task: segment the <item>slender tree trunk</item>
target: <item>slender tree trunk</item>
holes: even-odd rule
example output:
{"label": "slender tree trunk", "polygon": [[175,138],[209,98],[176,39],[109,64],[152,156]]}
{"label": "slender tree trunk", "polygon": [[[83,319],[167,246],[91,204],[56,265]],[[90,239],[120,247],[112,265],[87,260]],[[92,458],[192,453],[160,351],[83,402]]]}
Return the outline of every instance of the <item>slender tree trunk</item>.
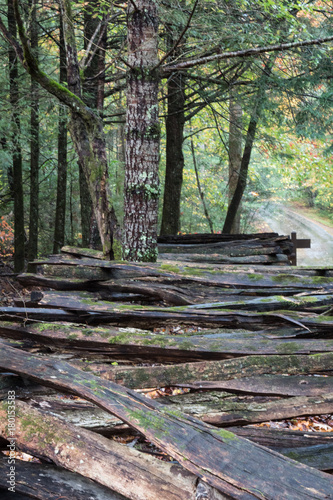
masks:
{"label": "slender tree trunk", "polygon": [[231,232],[236,214],[242,199],[243,194],[246,187],[248,171],[249,166],[258,123],[265,103],[265,93],[267,82],[272,70],[276,56],[272,54],[266,63],[263,71],[263,75],[260,80],[254,106],[248,127],[242,159],[240,167],[238,182],[231,201],[229,205],[222,233],[227,234]]}
{"label": "slender tree trunk", "polygon": [[[70,130],[73,142],[88,185],[102,242],[104,254],[110,259],[114,259],[113,244],[113,237],[117,224],[114,210],[110,203],[111,198],[108,180],[108,169],[105,138],[103,131],[103,125],[100,117],[87,108],[85,114],[79,105],[77,111],[74,104],[71,108]],[[76,49],[74,29],[73,29],[70,0],[62,0],[65,38],[66,46],[68,87],[71,92],[81,100],[81,81]]]}
{"label": "slender tree trunk", "polygon": [[[39,212],[39,84],[31,77],[31,103],[30,126],[31,133],[30,148],[30,202],[29,225],[28,262],[30,262],[37,258],[38,250],[38,234]],[[31,48],[37,61],[38,61],[38,31],[36,15],[36,1],[32,0],[30,4],[31,12],[31,26],[30,30],[31,34]],[[32,271],[28,264],[28,272]]]}
{"label": "slender tree trunk", "polygon": [[157,49],[157,33],[158,25],[157,8],[154,0],[137,0],[133,2],[128,2],[128,63],[130,67],[128,78],[127,95],[127,114],[126,119],[127,127],[126,150],[125,193],[124,228],[124,258],[133,261],[155,261],[157,257],[157,218],[159,191],[158,171],[160,127],[158,119],[158,93],[159,77],[155,68],[158,62]]}
{"label": "slender tree trunk", "polygon": [[[66,201],[67,183],[67,117],[68,115],[67,110],[64,106],[60,104],[58,122],[59,126],[58,133],[58,154],[57,187],[57,196],[55,221],[54,238],[53,253],[58,253],[65,242]],[[59,83],[62,84],[67,81],[66,56],[62,17],[60,13],[60,28],[59,51],[60,68]]]}
{"label": "slender tree trunk", "polygon": [[[105,69],[105,53],[107,37],[106,22],[105,15],[102,23],[96,15],[98,4],[97,0],[92,0],[85,6],[84,15],[84,47],[86,51],[86,65],[84,69],[84,77],[82,85],[82,97],[85,103],[92,109],[102,115],[104,103]],[[83,166],[79,162],[79,173],[81,216],[82,246],[85,247],[97,248],[100,244],[96,219],[94,213],[93,205],[86,180],[83,171]]]}
{"label": "slender tree trunk", "polygon": [[193,137],[191,137],[191,149],[193,161],[194,168],[197,182],[197,185],[199,193],[200,198],[202,202],[204,213],[210,228],[210,233],[214,233],[212,220],[211,219],[209,215],[206,203],[204,196],[204,192],[202,190],[197,165],[194,146],[193,139]]}
{"label": "slender tree trunk", "polygon": [[[21,272],[24,268],[25,239],[24,224],[24,205],[23,194],[22,171],[22,154],[20,142],[21,129],[20,120],[18,109],[19,102],[18,71],[17,57],[14,49],[9,45],[8,58],[9,56],[9,74],[10,84],[9,95],[12,112],[11,123],[12,147],[13,177],[14,213],[14,272]],[[12,1],[8,0],[8,32],[15,38],[16,36],[16,25]]]}
{"label": "slender tree trunk", "polygon": [[[167,96],[168,110],[166,121],[166,164],[164,194],[162,218],[160,235],[173,235],[178,233],[181,229],[180,218],[180,212],[181,192],[183,180],[184,159],[183,150],[183,136],[185,120],[184,106],[185,102],[185,78],[184,73],[179,72],[175,72],[168,78],[167,88],[168,94]],[[170,37],[168,45],[171,49],[176,38],[175,33]],[[176,49],[176,55],[180,55],[182,51],[181,46]]]}
{"label": "slender tree trunk", "polygon": [[[230,204],[237,186],[242,158],[242,107],[239,99],[232,89],[230,91],[229,114],[229,186],[228,195]],[[230,232],[232,234],[239,234],[240,232],[241,206],[239,206]]]}

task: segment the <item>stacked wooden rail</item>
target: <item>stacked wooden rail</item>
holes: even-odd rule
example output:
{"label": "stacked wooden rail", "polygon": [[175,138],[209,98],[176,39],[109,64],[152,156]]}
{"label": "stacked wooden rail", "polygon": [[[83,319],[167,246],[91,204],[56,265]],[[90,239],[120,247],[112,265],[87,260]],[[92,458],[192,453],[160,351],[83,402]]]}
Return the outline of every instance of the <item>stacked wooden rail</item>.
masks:
{"label": "stacked wooden rail", "polygon": [[159,254],[161,259],[167,259],[171,253],[173,259],[188,262],[206,262],[220,264],[228,264],[249,265],[253,264],[270,265],[289,265],[291,262],[295,253],[295,245],[291,240],[289,236],[281,236],[276,233],[257,233],[253,234],[226,235],[224,234],[188,234],[173,236],[162,236],[158,238],[159,248]]}
{"label": "stacked wooden rail", "polygon": [[[333,440],[333,433],[293,431],[253,426],[268,421],[320,415],[329,422],[333,411],[333,270],[266,266],[240,267],[168,260],[149,265],[103,261],[100,254],[65,247],[64,253],[35,263],[37,273],[18,276],[21,284],[39,287],[28,298],[19,296],[15,307],[1,307],[0,394],[3,400],[0,410],[0,444],[5,450],[11,438],[8,428],[6,398],[13,389],[16,395],[16,447],[42,459],[42,463],[22,463],[17,461],[16,491],[33,498],[152,499],[271,499],[296,500],[333,498]],[[156,446],[155,455],[165,453],[174,460],[166,463],[110,438],[132,434],[133,443],[145,437]],[[144,396],[145,392],[156,387],[178,387],[183,389],[180,395],[151,400]],[[0,465],[3,472],[0,486],[6,490],[7,457]],[[59,398],[59,394],[74,394],[81,399]]]}

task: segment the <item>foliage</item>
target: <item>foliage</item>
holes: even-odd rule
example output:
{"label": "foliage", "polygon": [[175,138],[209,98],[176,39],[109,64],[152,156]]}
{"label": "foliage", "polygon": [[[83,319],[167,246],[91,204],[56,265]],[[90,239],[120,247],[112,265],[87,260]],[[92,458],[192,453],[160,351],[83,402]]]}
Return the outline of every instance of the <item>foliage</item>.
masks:
{"label": "foliage", "polygon": [[13,247],[14,241],[14,233],[13,224],[7,221],[5,216],[2,216],[0,220],[0,258],[13,257],[14,245]]}

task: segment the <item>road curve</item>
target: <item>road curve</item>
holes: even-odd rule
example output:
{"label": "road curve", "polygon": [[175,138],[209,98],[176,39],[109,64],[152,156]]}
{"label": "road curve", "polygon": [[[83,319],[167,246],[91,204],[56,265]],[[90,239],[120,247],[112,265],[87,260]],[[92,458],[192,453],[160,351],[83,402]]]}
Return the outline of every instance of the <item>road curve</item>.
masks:
{"label": "road curve", "polygon": [[279,203],[268,202],[270,203],[260,210],[260,218],[270,227],[272,231],[277,232],[282,235],[289,235],[292,231],[296,231],[298,238],[311,238],[311,249],[301,249],[297,250],[297,265],[314,266],[333,266],[333,232],[330,228],[326,228],[321,224],[309,219],[308,216],[302,215],[301,209],[290,208]]}

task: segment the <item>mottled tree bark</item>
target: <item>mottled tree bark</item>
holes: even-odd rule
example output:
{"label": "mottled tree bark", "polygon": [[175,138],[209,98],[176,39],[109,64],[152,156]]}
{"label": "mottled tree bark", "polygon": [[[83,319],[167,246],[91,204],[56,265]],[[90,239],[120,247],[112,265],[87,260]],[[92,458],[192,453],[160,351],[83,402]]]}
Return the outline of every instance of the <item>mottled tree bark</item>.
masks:
{"label": "mottled tree bark", "polygon": [[[88,186],[103,247],[103,251],[106,256],[112,259],[114,258],[113,245],[113,235],[116,228],[116,219],[113,207],[109,204],[111,197],[108,182],[108,169],[105,138],[103,131],[102,119],[88,107],[86,113],[82,113],[79,106],[76,111],[74,104],[71,109],[70,131]],[[70,91],[81,100],[81,81],[76,49],[75,38],[72,20],[70,0],[62,0],[65,38],[66,45],[68,86]]]}
{"label": "mottled tree bark", "polygon": [[[54,254],[58,253],[65,242],[66,201],[67,181],[67,110],[64,106],[60,104],[58,122],[59,126],[58,131],[58,143],[57,196],[55,222],[54,237],[53,252]],[[59,83],[62,84],[67,81],[66,56],[63,28],[62,17],[60,14],[60,28],[59,51],[60,68]]]}
{"label": "mottled tree bark", "polygon": [[[31,101],[30,124],[31,137],[30,142],[30,202],[29,225],[28,262],[32,261],[37,258],[38,250],[38,233],[39,211],[39,84],[31,77]],[[30,3],[31,12],[30,43],[36,59],[38,62],[38,31],[36,15],[36,5],[35,0],[31,0]],[[28,265],[28,272],[30,270]]]}
{"label": "mottled tree bark", "polygon": [[[237,186],[242,158],[242,107],[239,100],[231,88],[230,92],[229,113],[229,179],[228,192],[229,204],[230,204]],[[239,234],[240,230],[241,208],[239,206],[230,231],[231,234]]]}
{"label": "mottled tree bark", "polygon": [[154,261],[157,257],[157,216],[159,192],[159,183],[158,172],[160,127],[158,119],[158,92],[159,76],[155,68],[158,62],[157,49],[157,33],[158,25],[157,8],[154,0],[138,0],[128,3],[128,63],[130,67],[128,76],[127,93],[127,109],[126,122],[127,126],[126,143],[125,197],[124,218],[124,258],[133,261]]}
{"label": "mottled tree bark", "polygon": [[[82,84],[82,97],[85,103],[92,109],[101,114],[103,110],[104,101],[105,63],[106,34],[106,24],[105,20],[101,23],[99,18],[95,14],[98,7],[97,1],[93,0],[86,5],[84,11],[84,47],[86,51],[85,58],[84,76]],[[98,236],[97,222],[94,214],[93,206],[86,179],[84,173],[83,166],[79,163],[79,174],[81,218],[82,246],[94,248],[100,244],[100,240]]]}
{"label": "mottled tree bark", "polygon": [[[9,62],[9,76],[10,82],[9,93],[9,97],[12,110],[11,125],[13,177],[12,175],[13,185],[14,209],[14,272],[21,272],[24,268],[25,235],[24,230],[24,205],[23,194],[22,171],[22,154],[20,142],[20,134],[21,130],[20,119],[18,109],[19,100],[18,75],[18,70],[17,57],[15,51],[12,46],[9,46],[8,54]],[[15,38],[16,36],[16,26],[12,1],[8,0],[8,32]]]}

